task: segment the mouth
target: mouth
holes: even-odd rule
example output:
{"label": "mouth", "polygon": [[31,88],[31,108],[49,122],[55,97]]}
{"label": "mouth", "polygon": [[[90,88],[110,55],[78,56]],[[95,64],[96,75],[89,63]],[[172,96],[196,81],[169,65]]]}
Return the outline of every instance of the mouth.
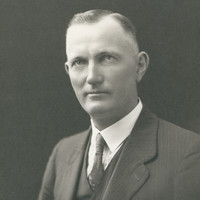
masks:
{"label": "mouth", "polygon": [[88,96],[101,96],[106,95],[109,93],[106,91],[93,90],[91,91],[87,91],[85,94]]}

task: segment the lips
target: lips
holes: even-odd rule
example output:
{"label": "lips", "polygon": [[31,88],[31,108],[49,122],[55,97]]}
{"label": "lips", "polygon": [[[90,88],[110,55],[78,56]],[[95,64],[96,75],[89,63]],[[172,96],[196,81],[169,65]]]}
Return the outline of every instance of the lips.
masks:
{"label": "lips", "polygon": [[107,91],[99,90],[93,90],[85,92],[86,95],[104,95],[109,93]]}

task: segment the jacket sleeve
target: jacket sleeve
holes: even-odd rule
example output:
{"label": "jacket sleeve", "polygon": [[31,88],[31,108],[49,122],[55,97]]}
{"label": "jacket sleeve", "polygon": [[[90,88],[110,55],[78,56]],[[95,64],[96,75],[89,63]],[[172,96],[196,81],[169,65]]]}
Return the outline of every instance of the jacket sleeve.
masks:
{"label": "jacket sleeve", "polygon": [[200,140],[198,135],[196,142],[195,140],[188,148],[187,153],[181,163],[177,174],[175,185],[175,200],[199,200],[200,198]]}
{"label": "jacket sleeve", "polygon": [[56,157],[58,146],[59,145],[56,145],[51,155],[47,164],[43,178],[43,179],[40,192],[38,198],[38,200],[54,200],[54,196],[53,194],[55,178],[56,176],[55,171],[55,163]]}

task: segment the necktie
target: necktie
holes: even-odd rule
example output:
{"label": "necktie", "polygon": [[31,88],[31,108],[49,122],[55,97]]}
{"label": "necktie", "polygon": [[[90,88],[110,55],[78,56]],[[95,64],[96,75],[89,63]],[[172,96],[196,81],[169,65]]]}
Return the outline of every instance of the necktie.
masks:
{"label": "necktie", "polygon": [[93,190],[94,191],[97,186],[98,185],[100,181],[104,171],[102,162],[103,152],[105,144],[105,142],[103,138],[99,132],[98,135],[96,137],[96,152],[95,154],[93,167],[91,172],[88,178],[89,178],[89,182]]}

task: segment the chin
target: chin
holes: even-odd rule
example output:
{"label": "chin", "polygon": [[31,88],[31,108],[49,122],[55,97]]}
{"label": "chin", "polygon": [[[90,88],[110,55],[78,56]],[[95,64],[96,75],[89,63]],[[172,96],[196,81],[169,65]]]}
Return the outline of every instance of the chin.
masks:
{"label": "chin", "polygon": [[105,105],[97,105],[93,106],[91,105],[87,107],[86,106],[85,110],[91,117],[94,116],[92,117],[104,116],[109,113],[110,113],[111,109],[107,108],[107,105],[105,108]]}

